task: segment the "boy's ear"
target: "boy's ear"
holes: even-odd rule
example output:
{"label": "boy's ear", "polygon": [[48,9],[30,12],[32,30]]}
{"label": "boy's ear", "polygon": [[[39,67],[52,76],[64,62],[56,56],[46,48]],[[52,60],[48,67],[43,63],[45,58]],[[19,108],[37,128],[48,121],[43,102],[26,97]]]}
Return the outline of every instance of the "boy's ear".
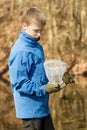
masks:
{"label": "boy's ear", "polygon": [[22,27],[25,31],[27,28],[27,24],[26,23],[22,23]]}

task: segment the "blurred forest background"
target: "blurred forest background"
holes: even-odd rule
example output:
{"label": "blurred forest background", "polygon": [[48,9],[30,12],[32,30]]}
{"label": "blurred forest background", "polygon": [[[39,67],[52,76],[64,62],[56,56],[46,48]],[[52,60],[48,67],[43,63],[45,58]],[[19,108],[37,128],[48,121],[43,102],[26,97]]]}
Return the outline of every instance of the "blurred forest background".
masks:
{"label": "blurred forest background", "polygon": [[58,93],[50,95],[50,102],[49,104],[51,108],[51,110],[53,121],[55,125],[56,130],[86,130],[87,128],[87,103],[86,99],[87,93],[86,91],[87,87],[87,0],[30,0],[0,0],[0,130],[16,130],[21,130],[21,121],[17,119],[16,119],[15,115],[13,99],[9,81],[8,68],[8,58],[10,50],[12,46],[17,38],[19,33],[21,30],[21,20],[23,11],[28,7],[35,6],[39,7],[44,13],[46,15],[47,23],[40,41],[43,46],[45,53],[45,58],[48,59],[60,59],[64,61],[68,64],[68,66],[70,69],[70,73],[75,76],[76,84],[77,85],[76,89],[75,89],[70,86],[69,86],[64,90]]}

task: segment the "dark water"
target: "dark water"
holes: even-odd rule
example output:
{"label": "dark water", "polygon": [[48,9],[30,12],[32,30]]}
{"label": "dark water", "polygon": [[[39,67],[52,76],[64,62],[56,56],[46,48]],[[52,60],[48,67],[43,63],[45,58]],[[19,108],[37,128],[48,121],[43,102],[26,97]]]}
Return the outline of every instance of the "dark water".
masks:
{"label": "dark water", "polygon": [[[78,90],[70,86],[68,87],[64,90],[58,93],[54,94],[53,93],[50,97],[50,103],[49,103],[51,110],[53,120],[56,130],[87,130],[87,98],[86,100],[87,94],[87,78],[80,77],[76,79],[77,86]],[[15,116],[15,112],[13,98],[10,88],[2,87],[4,85],[1,85],[0,88],[0,130],[22,130],[22,124],[21,120],[16,118]]]}

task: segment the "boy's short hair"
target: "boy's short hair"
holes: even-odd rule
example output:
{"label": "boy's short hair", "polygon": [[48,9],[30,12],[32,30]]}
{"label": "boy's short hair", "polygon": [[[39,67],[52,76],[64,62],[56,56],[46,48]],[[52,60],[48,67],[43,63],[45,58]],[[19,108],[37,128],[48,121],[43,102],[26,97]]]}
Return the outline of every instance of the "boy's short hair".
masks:
{"label": "boy's short hair", "polygon": [[24,22],[29,25],[29,24],[34,23],[39,24],[37,25],[44,26],[46,23],[46,18],[42,11],[38,8],[36,7],[32,7],[27,9],[26,9],[23,14],[22,21],[23,22]]}

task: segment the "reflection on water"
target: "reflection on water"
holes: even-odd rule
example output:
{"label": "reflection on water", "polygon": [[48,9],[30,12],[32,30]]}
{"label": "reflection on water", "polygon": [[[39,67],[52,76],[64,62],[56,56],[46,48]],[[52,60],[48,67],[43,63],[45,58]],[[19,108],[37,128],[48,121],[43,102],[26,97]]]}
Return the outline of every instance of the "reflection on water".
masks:
{"label": "reflection on water", "polygon": [[[86,100],[87,92],[87,78],[79,77],[77,77],[76,82],[79,85],[77,86],[79,91],[78,91],[74,88],[70,86],[67,86],[66,89],[65,89],[58,93],[52,94],[50,97],[50,103],[49,103],[51,110],[52,116],[56,130],[86,130],[87,128],[87,98]],[[22,122],[20,120],[15,117],[15,112],[14,108],[13,97],[11,91],[4,87],[4,88],[0,86],[0,130],[22,130]]]}
{"label": "reflection on water", "polygon": [[[53,117],[56,130],[86,130],[87,128],[87,99],[86,100],[87,92],[87,78],[80,77],[76,77],[76,84],[77,84],[76,88],[71,86],[72,85],[67,86],[65,89],[58,93],[54,94],[52,94],[50,100],[50,104],[52,112],[52,117]],[[54,101],[55,99],[55,103]]]}

